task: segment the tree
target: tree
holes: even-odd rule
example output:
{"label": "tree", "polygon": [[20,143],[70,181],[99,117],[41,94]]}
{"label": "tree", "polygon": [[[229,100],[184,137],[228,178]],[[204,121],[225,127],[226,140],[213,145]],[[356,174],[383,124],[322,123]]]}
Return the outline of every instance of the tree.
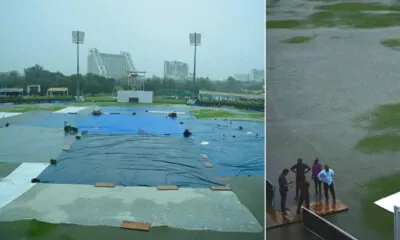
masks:
{"label": "tree", "polygon": [[211,83],[210,79],[206,78],[200,78],[196,81],[196,85],[198,89],[203,90],[215,91],[216,89],[212,82]]}
{"label": "tree", "polygon": [[[106,78],[101,76],[91,74],[83,75],[72,75],[68,76],[58,72],[50,72],[37,64],[24,70],[24,76],[16,71],[12,71],[7,74],[0,75],[0,87],[17,87],[26,89],[26,85],[41,85],[42,93],[46,92],[49,87],[67,87],[70,93],[75,93],[77,88],[77,83],[79,79],[81,91],[86,94],[109,94],[113,93],[115,89],[128,89],[128,78],[124,77],[119,79]],[[150,91],[154,91],[155,95],[170,95],[182,97],[191,95],[193,92],[193,82],[190,80],[183,80],[164,79],[155,76],[145,79],[145,90]],[[254,90],[262,90],[262,83],[257,83],[241,82],[230,76],[224,81],[212,81],[208,78],[199,77],[196,81],[196,90],[222,91],[229,92],[239,92],[243,89]]]}

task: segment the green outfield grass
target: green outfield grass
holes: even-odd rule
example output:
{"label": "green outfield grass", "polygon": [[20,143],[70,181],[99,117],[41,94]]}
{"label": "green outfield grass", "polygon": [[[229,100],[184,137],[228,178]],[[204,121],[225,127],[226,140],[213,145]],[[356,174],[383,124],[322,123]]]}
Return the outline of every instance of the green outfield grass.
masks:
{"label": "green outfield grass", "polygon": [[[290,20],[279,20],[267,21],[266,29],[283,29],[299,28],[301,29],[308,28],[329,27],[327,28],[336,27],[359,28],[367,29],[372,28],[380,28],[385,27],[400,26],[400,6],[389,6],[377,4],[363,3],[338,3],[336,4],[324,5],[315,7],[319,12],[312,13],[304,19]],[[390,12],[376,14],[377,11],[392,11]]]}
{"label": "green outfield grass", "polygon": [[[371,154],[390,152],[396,152],[400,151],[400,134],[397,133],[400,129],[400,104],[388,104],[382,105],[359,117],[356,121],[363,122],[362,127],[369,133],[355,144],[355,148],[366,153]],[[382,208],[374,204],[375,201],[393,194],[399,191],[400,179],[400,172],[395,172],[390,175],[379,177],[369,182],[364,186],[366,190],[361,199],[362,212],[363,216],[362,221],[366,227],[377,232],[385,239],[393,239],[394,228],[393,227],[393,214]]]}
{"label": "green outfield grass", "polygon": [[190,111],[191,114],[197,118],[230,118],[235,116],[235,114],[229,111],[224,110],[206,109],[200,109],[198,110],[194,110]]}
{"label": "green outfield grass", "polygon": [[386,47],[396,50],[400,50],[400,39],[398,38],[394,39],[388,39],[381,41],[381,44]]}
{"label": "green outfield grass", "polygon": [[390,212],[374,204],[374,202],[380,199],[388,196],[398,192],[400,183],[400,173],[397,172],[390,175],[381,177],[373,180],[366,184],[366,193],[362,197],[361,203],[363,216],[362,221],[364,225],[368,228],[373,230],[379,233],[381,237],[385,237],[381,239],[394,239],[394,228],[393,224],[394,220],[393,213]]}
{"label": "green outfield grass", "polygon": [[312,36],[294,36],[294,37],[287,39],[283,40],[282,43],[292,44],[296,44],[307,43],[311,41],[314,37]]}
{"label": "green outfield grass", "polygon": [[350,2],[346,3],[339,3],[327,5],[317,6],[315,8],[320,10],[337,11],[357,11],[355,12],[362,11],[400,11],[400,6],[394,6],[384,5],[376,3],[365,3]]}

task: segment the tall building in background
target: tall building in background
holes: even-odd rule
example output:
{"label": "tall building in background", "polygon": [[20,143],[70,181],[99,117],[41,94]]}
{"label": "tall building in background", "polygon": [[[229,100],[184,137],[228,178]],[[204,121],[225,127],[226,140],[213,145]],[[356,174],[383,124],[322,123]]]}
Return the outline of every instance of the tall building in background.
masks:
{"label": "tall building in background", "polygon": [[236,80],[245,82],[248,81],[249,81],[249,74],[235,74],[234,77]]}
{"label": "tall building in background", "polygon": [[101,53],[95,48],[89,50],[87,69],[89,73],[110,78],[115,78],[126,77],[128,74],[128,72],[135,71],[134,65],[130,54],[126,52],[122,52],[119,54],[111,54]]}
{"label": "tall building in background", "polygon": [[166,78],[176,80],[185,80],[188,78],[189,74],[189,66],[187,63],[176,61],[164,61],[164,78]]}
{"label": "tall building in background", "polygon": [[264,82],[264,70],[262,69],[252,69],[250,72],[249,76],[249,80],[251,81],[260,82]]}

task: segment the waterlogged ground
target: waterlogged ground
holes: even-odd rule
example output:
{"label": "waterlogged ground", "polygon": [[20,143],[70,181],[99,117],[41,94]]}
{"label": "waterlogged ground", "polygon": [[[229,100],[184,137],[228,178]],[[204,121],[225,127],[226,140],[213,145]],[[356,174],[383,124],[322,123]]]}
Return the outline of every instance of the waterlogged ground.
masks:
{"label": "waterlogged ground", "polygon": [[[191,113],[194,116],[198,118],[228,118],[234,120],[262,121],[264,121],[264,117],[265,113],[256,111],[248,110],[244,110],[232,108],[215,108],[205,107],[189,106],[181,104],[135,104],[133,107],[147,107],[171,109],[184,109]],[[87,107],[92,108],[100,107],[105,106],[109,106],[132,107],[133,104],[127,104],[111,102],[104,102],[102,103],[84,103],[62,104],[21,104],[17,105],[7,104],[0,104],[0,112],[13,112],[22,113],[32,111],[57,111],[64,108],[71,106]]]}
{"label": "waterlogged ground", "polygon": [[[398,65],[399,53],[396,48],[400,34],[399,8],[392,5],[357,5],[362,11],[367,10],[374,16],[368,16],[361,20],[354,20],[361,15],[352,16],[351,12],[358,14],[356,6],[341,5],[334,7],[325,7],[324,16],[335,15],[335,21],[329,18],[320,18],[308,19],[306,28],[304,22],[287,24],[284,19],[305,19],[310,15],[322,12],[316,6],[339,3],[339,1],[280,1],[267,10],[271,13],[267,19],[276,21],[271,28],[267,30],[268,107],[267,122],[268,145],[267,158],[267,174],[275,184],[282,168],[291,166],[299,156],[309,163],[316,157],[329,164],[336,172],[336,188],[338,197],[349,206],[350,212],[328,216],[327,219],[338,225],[359,239],[393,239],[393,215],[372,204],[376,200],[399,191],[400,180],[400,139],[398,135],[400,127],[400,69]],[[267,231],[267,237],[274,239],[290,239],[303,234],[303,239],[311,239],[303,233],[301,224]],[[289,44],[288,39],[302,39],[297,36],[309,36],[306,41],[299,41]],[[288,197],[288,204],[294,204],[292,191]],[[392,27],[383,28],[385,24]]]}
{"label": "waterlogged ground", "polygon": [[[6,222],[0,222],[0,240],[25,240],[29,239],[52,240],[87,240],[94,239],[98,240],[119,239],[164,239],[168,240],[191,239],[240,239],[258,240],[264,238],[264,232],[256,233],[232,233],[209,231],[193,231],[161,227],[152,228],[150,232],[146,232],[123,230],[119,228],[99,226],[95,227],[91,227],[66,224],[52,224],[41,222],[34,220],[24,220],[26,221]],[[247,207],[261,224],[264,225],[264,194],[262,190],[264,185],[263,177],[233,177],[225,182],[230,185],[242,204]],[[263,121],[264,117],[264,112],[259,112],[233,109],[217,108],[191,107],[185,105],[169,104],[143,104],[139,106],[157,107],[173,109],[184,109],[190,112],[198,118],[230,118],[228,119]],[[96,103],[81,103],[79,104],[35,104],[13,105],[6,104],[0,105],[0,112],[15,112],[44,111],[56,111],[68,106],[81,106],[96,107]],[[14,163],[0,163],[0,181],[15,169],[19,165]],[[101,103],[100,106],[129,106],[125,104],[109,103]],[[8,139],[1,139],[5,141]]]}

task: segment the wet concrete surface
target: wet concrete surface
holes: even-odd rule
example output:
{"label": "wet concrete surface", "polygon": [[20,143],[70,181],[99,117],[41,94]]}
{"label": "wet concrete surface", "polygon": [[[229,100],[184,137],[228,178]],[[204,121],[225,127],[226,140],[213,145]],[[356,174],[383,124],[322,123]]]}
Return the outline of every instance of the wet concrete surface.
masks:
{"label": "wet concrete surface", "polygon": [[[267,175],[275,185],[282,169],[291,166],[299,156],[310,165],[317,156],[321,159],[322,164],[329,164],[336,172],[335,184],[338,198],[350,207],[348,212],[325,217],[359,239],[382,239],[372,230],[368,230],[362,223],[363,215],[360,205],[363,195],[368,190],[364,187],[366,183],[378,177],[388,175],[400,169],[398,161],[400,153],[382,153],[369,155],[354,149],[355,144],[369,132],[358,127],[356,123],[356,118],[382,104],[400,102],[400,88],[398,60],[399,53],[380,44],[382,40],[398,37],[398,28],[390,28],[369,30],[349,29],[321,29],[291,30],[275,29],[267,31],[267,105]],[[266,231],[270,239],[287,239],[286,236],[295,236],[304,234],[300,223],[295,225]],[[316,36],[309,44],[284,44],[280,41],[299,35],[304,36]],[[293,202],[294,192],[290,191],[287,203]],[[294,180],[294,175],[289,175],[289,180]],[[279,203],[278,195],[275,204]]]}
{"label": "wet concrete surface", "polygon": [[182,188],[176,191],[159,191],[154,187],[124,187],[118,186],[114,188],[97,188],[90,185],[52,184],[37,184],[17,199],[0,209],[0,221],[14,221],[24,219],[35,219],[52,223],[65,223],[89,226],[110,226],[119,227],[123,221],[135,221],[151,223],[152,227],[166,226],[183,229],[196,230],[211,230],[225,232],[250,232],[257,233],[262,232],[262,227],[246,207],[241,204],[235,194],[230,191],[212,191],[206,188]]}
{"label": "wet concrete surface", "polygon": [[[144,232],[124,230],[117,227],[92,227],[62,224],[56,225],[44,224],[36,223],[32,221],[19,221],[15,222],[0,222],[0,234],[8,239],[12,240],[16,239],[20,240],[25,239],[73,239],[77,240],[96,239],[104,240],[109,239],[173,239],[239,239],[264,239],[264,231],[259,233],[239,233],[207,231],[184,230],[164,227],[158,227],[152,228],[150,232]],[[227,180],[242,204],[250,210],[262,226],[264,226],[264,217],[263,186],[264,182],[262,177],[235,177]],[[76,210],[84,206],[75,206]],[[201,209],[196,210],[201,211]]]}

